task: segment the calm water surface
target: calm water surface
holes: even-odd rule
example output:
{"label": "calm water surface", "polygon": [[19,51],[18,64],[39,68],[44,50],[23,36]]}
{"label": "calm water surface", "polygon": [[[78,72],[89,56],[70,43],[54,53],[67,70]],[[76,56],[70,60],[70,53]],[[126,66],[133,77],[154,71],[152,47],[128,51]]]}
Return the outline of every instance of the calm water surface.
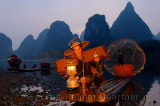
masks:
{"label": "calm water surface", "polygon": [[[160,106],[160,66],[157,61],[159,61],[159,59],[151,59],[153,60],[148,60],[148,61],[145,66],[144,70],[143,70],[137,75],[134,78],[131,85],[134,86],[134,95],[139,95],[139,97],[140,101],[136,101],[141,105],[150,106]],[[64,78],[59,77],[59,74],[52,70],[51,69],[50,73],[43,75],[44,74],[40,72],[36,72],[36,75],[42,77],[44,82],[49,83],[55,84],[55,85],[59,83],[59,82],[63,82],[61,84],[57,85],[58,87],[59,88],[55,89],[55,97],[57,93],[58,92],[63,89],[66,89],[66,80],[62,79]],[[28,69],[29,68],[31,68],[35,63],[37,66],[37,68],[40,68],[40,61],[37,60],[33,61],[27,60],[29,61],[23,61],[23,64],[26,64]],[[106,80],[115,77],[111,75],[105,70],[104,71],[104,75]],[[8,67],[7,61],[0,61],[0,67]],[[43,90],[41,87],[37,88],[36,87],[32,87],[31,90],[39,90],[39,91]],[[27,88],[28,87],[24,87],[23,90],[26,90]],[[116,105],[121,104],[117,102]],[[22,67],[23,67],[22,63],[21,66]],[[141,104],[139,103],[142,102]],[[52,104],[54,104],[53,102]]]}

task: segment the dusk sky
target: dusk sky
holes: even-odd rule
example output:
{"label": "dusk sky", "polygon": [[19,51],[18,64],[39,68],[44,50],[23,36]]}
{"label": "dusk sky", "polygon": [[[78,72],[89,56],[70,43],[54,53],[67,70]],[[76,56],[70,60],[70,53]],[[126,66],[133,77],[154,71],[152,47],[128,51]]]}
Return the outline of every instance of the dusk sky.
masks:
{"label": "dusk sky", "polygon": [[[48,28],[50,27],[51,23],[52,23],[57,20],[65,21],[69,26],[72,32],[72,33],[76,33],[80,35],[83,30],[84,30],[86,22],[87,22],[89,17],[93,16],[95,14],[104,14],[109,25],[111,27],[113,23],[119,15],[120,13],[125,7],[128,1],[129,0],[1,0],[0,3],[0,32],[5,34],[12,39],[13,49],[17,49],[19,45],[27,35],[32,34],[35,40],[39,34],[43,29]],[[160,0],[130,0],[130,1],[133,5],[135,9],[135,10],[151,29],[152,33],[156,35],[160,30]]]}

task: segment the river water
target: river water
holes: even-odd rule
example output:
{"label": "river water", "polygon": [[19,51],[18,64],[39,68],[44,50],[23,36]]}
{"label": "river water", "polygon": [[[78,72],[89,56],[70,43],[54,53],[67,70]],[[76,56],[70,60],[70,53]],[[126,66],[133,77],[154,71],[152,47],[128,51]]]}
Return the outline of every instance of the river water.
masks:
{"label": "river water", "polygon": [[[145,66],[144,70],[143,70],[138,74],[134,77],[132,83],[129,85],[134,86],[130,88],[134,88],[133,92],[130,94],[134,95],[138,95],[139,98],[137,99],[140,99],[133,102],[138,106],[138,105],[151,106],[160,106],[160,67],[158,63],[159,59],[153,59],[149,60],[149,58]],[[33,73],[14,73],[14,75],[21,76],[25,75],[23,76],[37,77],[38,80],[39,78],[39,83],[36,85],[32,84],[32,86],[27,86],[23,84],[22,85],[24,86],[21,86],[21,91],[23,91],[23,93],[24,96],[28,96],[28,95],[24,93],[24,92],[29,91],[37,91],[40,93],[44,91],[45,88],[45,92],[48,92],[47,96],[50,97],[50,102],[47,102],[46,105],[48,104],[49,105],[69,105],[76,104],[73,102],[64,102],[57,99],[56,100],[53,98],[56,98],[59,91],[66,89],[66,80],[65,80],[59,76],[59,74],[54,71],[56,70],[51,70],[47,73],[43,73],[39,72]],[[40,65],[40,61],[38,60],[30,61],[32,60],[24,61],[22,63],[27,65],[27,68],[31,68],[35,63],[39,69]],[[8,67],[7,61],[0,61],[0,66],[1,70],[0,71],[9,71],[5,68]],[[104,75],[106,80],[107,80],[114,77],[115,76],[110,75],[104,68]],[[120,101],[116,101],[115,106],[122,105],[123,103],[120,103]],[[42,104],[44,105],[45,103],[46,102],[42,100]],[[124,105],[129,106],[124,102],[123,100],[124,103]],[[9,72],[10,75],[13,75],[11,74],[13,73]],[[43,86],[46,84],[48,84],[47,86]],[[23,65],[20,66],[23,67]],[[1,80],[2,76],[0,79]],[[51,93],[53,94],[48,94]],[[37,103],[39,102],[34,102]]]}

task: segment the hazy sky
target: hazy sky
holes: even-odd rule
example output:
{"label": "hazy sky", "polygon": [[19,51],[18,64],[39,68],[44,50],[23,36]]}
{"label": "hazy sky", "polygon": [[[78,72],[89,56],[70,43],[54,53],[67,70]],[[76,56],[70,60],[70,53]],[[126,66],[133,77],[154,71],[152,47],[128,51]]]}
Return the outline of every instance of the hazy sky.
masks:
{"label": "hazy sky", "polygon": [[[0,32],[5,34],[12,39],[13,47],[14,50],[18,48],[19,45],[22,41],[27,35],[31,34],[34,36],[35,40],[39,34],[43,29],[48,28],[50,27],[51,23],[52,23],[57,20],[61,20],[66,22],[70,27],[72,33],[77,33],[80,35],[83,30],[88,19],[90,17],[97,13],[102,14],[104,14],[109,25],[111,27],[113,23],[119,15],[120,13],[125,7],[128,1],[129,0],[0,0]],[[153,34],[157,34],[160,30],[160,0],[130,0],[135,8],[136,11],[139,15],[147,24],[150,28]]]}

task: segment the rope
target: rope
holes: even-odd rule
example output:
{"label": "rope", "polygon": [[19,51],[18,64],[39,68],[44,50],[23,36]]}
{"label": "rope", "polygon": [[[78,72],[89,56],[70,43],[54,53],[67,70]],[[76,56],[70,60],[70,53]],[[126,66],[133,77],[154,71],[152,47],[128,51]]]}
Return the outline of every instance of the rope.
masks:
{"label": "rope", "polygon": [[114,44],[111,44],[113,48],[116,52],[119,56],[119,54],[118,51],[117,51],[113,45]]}
{"label": "rope", "polygon": [[115,75],[115,73],[110,71],[106,66],[105,64],[103,65],[106,70],[113,75]]}
{"label": "rope", "polygon": [[132,64],[133,62],[133,57],[135,54],[137,50],[137,44],[136,47],[132,56]]}

